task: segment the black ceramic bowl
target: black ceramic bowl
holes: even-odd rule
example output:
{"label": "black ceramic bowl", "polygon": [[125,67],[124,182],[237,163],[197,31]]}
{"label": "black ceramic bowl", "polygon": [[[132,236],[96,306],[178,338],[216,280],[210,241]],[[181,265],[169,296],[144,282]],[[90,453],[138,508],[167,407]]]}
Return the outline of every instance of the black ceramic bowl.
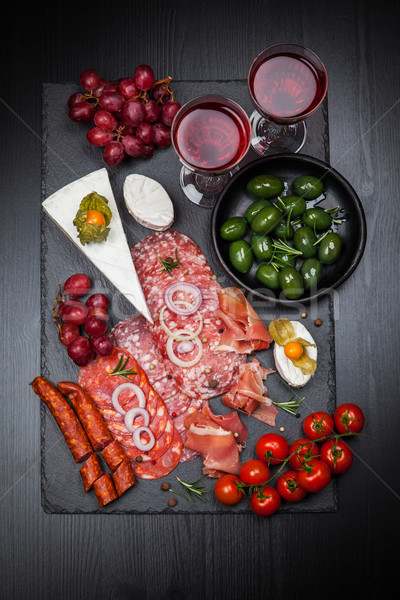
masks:
{"label": "black ceramic bowl", "polygon": [[[358,196],[347,180],[328,164],[309,156],[298,154],[281,154],[258,159],[242,167],[231,179],[219,197],[212,213],[212,236],[214,249],[218,259],[227,275],[236,285],[254,296],[277,304],[288,305],[301,302],[308,302],[319,298],[340,285],[353,273],[361,259],[366,243],[366,224],[364,212]],[[262,174],[272,174],[282,179],[286,185],[282,195],[292,194],[291,183],[300,175],[314,175],[323,181],[325,198],[321,201],[307,201],[307,207],[314,205],[324,208],[341,207],[337,217],[345,220],[334,228],[342,237],[342,250],[338,260],[330,265],[324,265],[323,276],[315,293],[305,292],[303,296],[297,300],[288,300],[281,291],[273,291],[263,286],[256,278],[255,274],[260,262],[255,260],[249,273],[243,274],[234,269],[229,260],[229,242],[222,239],[219,233],[221,225],[228,219],[234,216],[244,216],[247,207],[257,199],[246,191],[246,185],[253,177]],[[250,227],[244,239],[250,240],[251,232]]]}

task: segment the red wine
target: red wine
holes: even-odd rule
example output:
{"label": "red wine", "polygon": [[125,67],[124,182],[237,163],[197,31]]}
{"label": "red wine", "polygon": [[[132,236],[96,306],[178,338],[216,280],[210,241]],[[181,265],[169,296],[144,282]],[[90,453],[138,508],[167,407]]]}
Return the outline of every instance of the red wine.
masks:
{"label": "red wine", "polygon": [[253,96],[261,111],[273,117],[284,118],[302,117],[314,109],[320,102],[324,93],[325,83],[325,78],[323,73],[319,71],[305,58],[288,53],[284,53],[271,56],[256,66],[250,77],[250,88]]}
{"label": "red wine", "polygon": [[244,155],[248,148],[249,132],[248,128],[241,118],[232,108],[215,101],[211,101],[195,105],[179,117],[173,131],[175,148],[185,163],[196,169],[215,171],[227,169],[239,162]]}

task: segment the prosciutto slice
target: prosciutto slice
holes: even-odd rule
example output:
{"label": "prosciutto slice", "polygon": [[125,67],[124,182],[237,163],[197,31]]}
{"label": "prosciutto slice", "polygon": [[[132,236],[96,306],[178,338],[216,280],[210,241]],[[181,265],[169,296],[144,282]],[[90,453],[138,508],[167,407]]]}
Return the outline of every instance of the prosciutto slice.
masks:
{"label": "prosciutto slice", "polygon": [[268,396],[268,391],[263,382],[273,370],[267,369],[261,366],[258,360],[254,359],[252,361],[239,366],[239,374],[236,383],[231,387],[229,391],[222,396],[222,401],[225,406],[236,409],[270,425],[275,427],[275,418],[278,411],[272,403],[272,401]]}
{"label": "prosciutto slice", "polygon": [[215,316],[223,322],[225,327],[224,331],[220,338],[218,345],[214,349],[215,352],[234,352],[238,354],[249,354],[255,351],[269,348],[272,338],[265,324],[261,321],[256,312],[247,300],[240,289],[233,287],[229,287],[221,290],[219,293],[220,308],[215,311]]}
{"label": "prosciutto slice", "polygon": [[185,446],[201,454],[203,461],[203,474],[214,478],[218,478],[227,473],[238,475],[241,467],[240,456],[241,447],[236,440],[245,441],[247,437],[247,429],[241,422],[236,412],[228,415],[214,415],[209,406],[205,405],[202,411],[194,411],[185,420],[185,427],[187,431]]}

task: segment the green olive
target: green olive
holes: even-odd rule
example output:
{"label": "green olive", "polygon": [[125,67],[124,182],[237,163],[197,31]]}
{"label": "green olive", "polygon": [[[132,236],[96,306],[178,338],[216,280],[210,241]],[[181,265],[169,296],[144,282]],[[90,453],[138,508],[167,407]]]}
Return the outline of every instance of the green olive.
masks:
{"label": "green olive", "polygon": [[308,175],[304,175],[299,177],[295,179],[292,185],[295,194],[309,200],[315,199],[323,193],[324,189],[323,184],[320,179],[316,177]]}
{"label": "green olive", "polygon": [[249,206],[246,211],[245,216],[249,224],[251,224],[256,214],[263,208],[267,206],[272,206],[271,202],[265,198],[261,198],[261,199],[255,201],[251,204]]}
{"label": "green olive", "polygon": [[332,264],[338,259],[341,252],[342,246],[342,241],[340,236],[336,233],[330,232],[323,237],[318,245],[318,258],[322,264]]}
{"label": "green olive", "polygon": [[249,181],[246,187],[247,192],[258,198],[272,198],[281,194],[284,188],[284,184],[282,180],[277,177],[273,175],[266,174],[262,174],[254,177]]}
{"label": "green olive", "polygon": [[270,289],[279,289],[280,287],[279,276],[279,272],[270,264],[261,264],[258,268],[256,273],[256,277],[262,284]]}
{"label": "green olive", "polygon": [[251,224],[251,229],[257,233],[263,234],[267,234],[274,230],[280,221],[282,217],[282,212],[275,206],[268,206],[261,209],[255,216]]}
{"label": "green olive", "polygon": [[296,265],[297,257],[296,255],[289,254],[285,254],[281,252],[277,253],[275,253],[274,257],[274,261],[278,267],[293,266],[293,267]]}
{"label": "green olive", "polygon": [[301,251],[304,258],[309,258],[315,256],[317,253],[317,246],[313,244],[317,243],[317,237],[312,229],[305,225],[300,227],[295,231],[293,239],[293,244],[296,249]]}
{"label": "green olive", "polygon": [[237,216],[231,218],[224,222],[220,228],[220,235],[224,240],[231,241],[237,240],[243,238],[247,231],[248,224],[246,219],[243,217]]}
{"label": "green olive", "polygon": [[279,273],[279,278],[280,286],[286,298],[291,299],[298,299],[303,295],[304,291],[303,281],[300,273],[295,268],[290,266],[285,266]]}
{"label": "green olive", "polygon": [[272,235],[273,236],[282,239],[292,239],[294,235],[294,229],[292,225],[285,219],[282,219],[275,229],[273,230]]}
{"label": "green olive", "polygon": [[294,195],[290,195],[288,196],[282,196],[278,202],[283,209],[286,214],[290,213],[292,218],[296,218],[303,214],[306,209],[306,201],[302,197]]}
{"label": "green olive", "polygon": [[248,242],[244,240],[235,240],[230,244],[229,251],[229,255],[230,261],[232,265],[235,269],[241,273],[247,273],[250,269],[253,263],[253,259],[254,259],[252,250]]}
{"label": "green olive", "polygon": [[307,258],[303,263],[301,267],[300,271],[302,275],[305,289],[313,288],[315,290],[322,277],[323,271],[323,267],[321,263],[318,259],[314,258]]}
{"label": "green olive", "polygon": [[267,260],[271,258],[273,253],[273,247],[271,238],[265,235],[260,234],[253,232],[250,242],[251,247],[253,251],[255,257],[259,260]]}
{"label": "green olive", "polygon": [[332,216],[320,207],[313,207],[306,210],[302,216],[302,220],[303,224],[308,226],[314,230],[324,230],[330,228],[332,224]]}

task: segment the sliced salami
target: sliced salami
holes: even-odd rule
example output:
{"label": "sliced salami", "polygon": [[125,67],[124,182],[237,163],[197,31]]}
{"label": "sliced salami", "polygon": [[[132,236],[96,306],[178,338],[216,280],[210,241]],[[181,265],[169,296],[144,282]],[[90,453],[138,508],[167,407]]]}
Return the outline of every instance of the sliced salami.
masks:
{"label": "sliced salami", "polygon": [[143,479],[157,479],[168,475],[178,464],[182,454],[182,446],[183,448],[182,440],[176,429],[174,429],[174,435],[168,450],[157,459],[151,463],[147,462],[138,463],[134,463],[134,469],[136,477]]}

